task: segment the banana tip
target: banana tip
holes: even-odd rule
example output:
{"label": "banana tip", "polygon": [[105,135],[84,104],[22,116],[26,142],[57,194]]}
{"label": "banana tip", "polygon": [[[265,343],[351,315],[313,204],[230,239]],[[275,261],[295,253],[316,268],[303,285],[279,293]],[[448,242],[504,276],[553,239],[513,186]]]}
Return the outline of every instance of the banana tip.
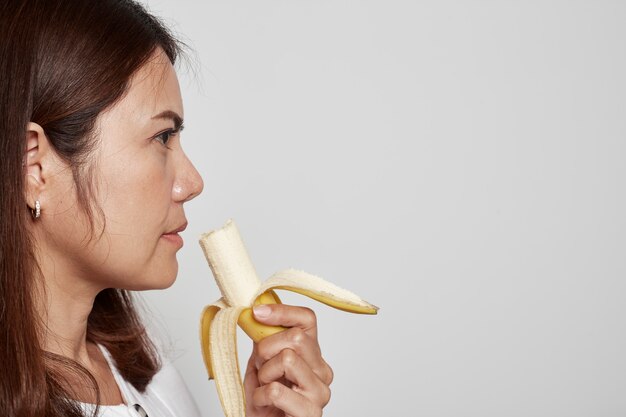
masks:
{"label": "banana tip", "polygon": [[223,226],[219,228],[211,230],[200,235],[200,242],[201,242],[205,239],[206,239],[211,235],[217,232],[219,232],[223,231],[233,224],[234,220],[230,217]]}

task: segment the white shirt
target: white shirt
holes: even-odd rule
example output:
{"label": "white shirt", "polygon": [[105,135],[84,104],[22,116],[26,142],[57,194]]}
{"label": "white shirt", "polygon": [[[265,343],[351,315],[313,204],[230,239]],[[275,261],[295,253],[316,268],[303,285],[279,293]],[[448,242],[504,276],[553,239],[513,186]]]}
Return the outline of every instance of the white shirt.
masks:
{"label": "white shirt", "polygon": [[[98,345],[111,369],[123,398],[125,404],[100,406],[98,417],[156,417],[200,417],[199,410],[179,372],[171,363],[164,360],[163,366],[154,376],[143,393],[138,392],[131,384],[124,380],[115,366],[112,358],[104,346]],[[95,409],[95,404],[79,403],[89,416]],[[138,403],[145,412],[145,415],[133,408]]]}

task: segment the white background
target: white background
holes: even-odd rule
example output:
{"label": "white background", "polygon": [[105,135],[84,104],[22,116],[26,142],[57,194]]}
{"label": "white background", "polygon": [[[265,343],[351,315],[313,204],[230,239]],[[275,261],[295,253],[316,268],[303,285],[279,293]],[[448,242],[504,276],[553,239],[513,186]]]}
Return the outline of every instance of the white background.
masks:
{"label": "white background", "polygon": [[[153,315],[151,324],[170,340],[172,355],[206,417],[222,415],[214,384],[207,381],[198,340],[198,321],[202,307],[220,296],[197,241],[200,234],[235,219],[261,278],[288,267],[303,269],[351,290],[382,308],[377,316],[350,315],[282,291],[283,302],[316,308],[323,354],[334,369],[333,398],[325,410],[325,416],[626,416],[625,258],[626,98],[626,3],[618,1],[250,1],[149,0],[147,5],[192,47],[195,72],[181,66],[179,75],[186,105],[183,145],[205,180],[205,193],[187,205],[189,225],[179,259],[179,277],[169,290],[145,294]],[[251,342],[240,332],[240,362],[245,365]]]}

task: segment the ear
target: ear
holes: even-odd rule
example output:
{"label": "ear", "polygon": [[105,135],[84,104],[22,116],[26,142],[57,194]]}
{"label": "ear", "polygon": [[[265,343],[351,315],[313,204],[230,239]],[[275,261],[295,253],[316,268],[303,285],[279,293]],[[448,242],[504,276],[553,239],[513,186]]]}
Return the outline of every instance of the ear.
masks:
{"label": "ear", "polygon": [[35,200],[41,200],[46,186],[46,180],[48,173],[44,168],[47,164],[45,163],[50,154],[50,145],[42,127],[36,123],[29,122],[27,126],[26,135],[26,150],[23,159],[26,184],[26,199],[27,203],[32,210],[35,206]]}

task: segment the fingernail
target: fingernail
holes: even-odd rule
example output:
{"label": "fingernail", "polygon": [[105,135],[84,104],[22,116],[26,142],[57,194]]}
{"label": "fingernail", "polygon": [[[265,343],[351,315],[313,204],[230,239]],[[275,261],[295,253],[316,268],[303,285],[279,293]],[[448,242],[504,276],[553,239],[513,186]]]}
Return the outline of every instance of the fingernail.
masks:
{"label": "fingernail", "polygon": [[265,318],[269,317],[271,313],[271,309],[269,306],[261,304],[262,305],[258,305],[253,308],[254,314],[257,318]]}

